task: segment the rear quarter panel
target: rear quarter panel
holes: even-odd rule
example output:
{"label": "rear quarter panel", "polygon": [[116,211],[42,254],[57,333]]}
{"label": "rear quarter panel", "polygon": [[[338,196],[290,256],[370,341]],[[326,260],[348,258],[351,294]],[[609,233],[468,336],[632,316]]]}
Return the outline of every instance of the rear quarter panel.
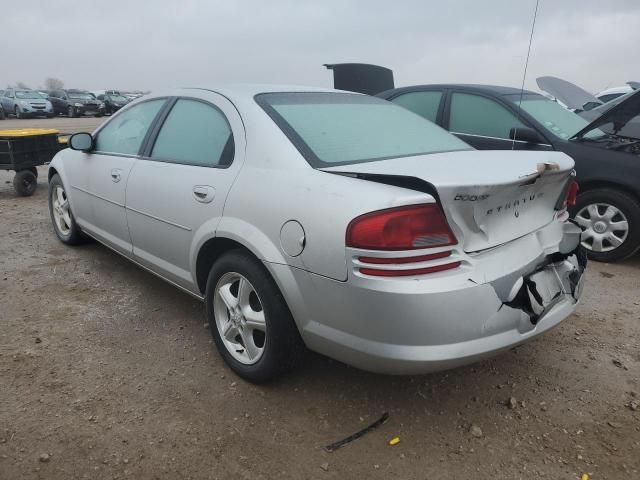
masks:
{"label": "rear quarter panel", "polygon": [[[250,115],[243,115],[247,136],[247,150],[246,161],[227,198],[223,217],[215,235],[235,239],[249,248],[264,261],[289,265],[338,280],[347,280],[345,241],[346,228],[352,219],[362,214],[390,207],[435,200],[427,194],[321,171],[313,169],[266,114],[260,110]],[[300,255],[293,257],[286,254],[281,246],[280,233],[282,226],[289,220],[296,220],[302,225],[305,235],[305,247]]]}

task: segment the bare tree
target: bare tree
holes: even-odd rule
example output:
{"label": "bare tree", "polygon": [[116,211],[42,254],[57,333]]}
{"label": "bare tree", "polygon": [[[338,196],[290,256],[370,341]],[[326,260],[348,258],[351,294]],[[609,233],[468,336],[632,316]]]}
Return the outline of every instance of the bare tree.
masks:
{"label": "bare tree", "polygon": [[45,80],[45,88],[48,90],[58,90],[64,88],[64,83],[61,79],[53,77],[47,77]]}
{"label": "bare tree", "polygon": [[16,84],[16,88],[21,89],[30,89],[30,87],[23,82],[22,81],[18,81]]}

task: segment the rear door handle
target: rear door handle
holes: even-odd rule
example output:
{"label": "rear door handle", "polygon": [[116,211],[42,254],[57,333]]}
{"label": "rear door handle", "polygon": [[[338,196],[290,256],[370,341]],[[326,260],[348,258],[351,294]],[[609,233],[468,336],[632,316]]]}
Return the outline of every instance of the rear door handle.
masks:
{"label": "rear door handle", "polygon": [[120,169],[115,168],[111,170],[111,177],[113,182],[117,183],[121,180],[121,176],[122,170]]}
{"label": "rear door handle", "polygon": [[215,194],[215,190],[213,187],[205,185],[197,185],[193,187],[193,193],[194,197],[198,202],[205,203],[210,203],[214,198]]}

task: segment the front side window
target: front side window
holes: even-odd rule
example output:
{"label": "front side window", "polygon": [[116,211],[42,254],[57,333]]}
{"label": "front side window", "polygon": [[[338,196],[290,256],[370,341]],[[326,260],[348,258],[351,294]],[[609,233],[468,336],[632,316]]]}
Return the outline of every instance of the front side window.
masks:
{"label": "front side window", "polygon": [[440,103],[442,96],[442,92],[438,91],[422,91],[420,92],[412,92],[401,95],[392,99],[392,102],[405,108],[417,114],[430,121],[435,123]]}
{"label": "front side window", "polygon": [[202,166],[227,166],[232,163],[234,152],[234,145],[232,132],[225,116],[216,108],[209,104],[200,101],[184,99],[179,99],[172,108],[159,133],[153,147],[151,158],[170,162]]}
{"label": "front side window", "polygon": [[460,93],[452,93],[449,126],[451,132],[504,139],[509,139],[511,128],[516,127],[521,128],[526,126],[520,121],[507,109],[493,100],[479,95]]}
{"label": "front side window", "polygon": [[271,117],[314,168],[428,154],[439,152],[472,149],[468,145],[436,125],[402,107],[378,98],[363,95],[326,92],[312,93],[300,92],[260,94],[255,100]]}
{"label": "front side window", "polygon": [[154,119],[167,99],[157,99],[142,103],[124,111],[116,116],[105,125],[97,134],[95,150],[100,152],[133,155],[137,155],[147,132]]}

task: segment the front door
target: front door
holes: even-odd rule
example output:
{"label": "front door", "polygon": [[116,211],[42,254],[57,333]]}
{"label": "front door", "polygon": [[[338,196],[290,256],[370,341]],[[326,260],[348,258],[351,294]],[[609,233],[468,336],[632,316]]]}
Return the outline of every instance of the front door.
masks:
{"label": "front door", "polygon": [[202,92],[198,98],[179,97],[165,114],[155,140],[151,140],[144,156],[136,162],[127,185],[127,215],[135,259],[152,270],[188,290],[196,291],[196,281],[192,274],[192,251],[199,238],[214,231],[222,216],[225,200],[244,158],[244,130],[237,112],[228,100],[212,92]]}
{"label": "front door", "polygon": [[445,115],[445,128],[473,147],[480,150],[488,150],[537,149],[536,145],[510,139],[510,132],[513,127],[519,128],[528,127],[511,111],[493,99],[485,96],[470,93],[454,92],[450,94],[448,105],[448,115]]}
{"label": "front door", "polygon": [[166,103],[166,99],[154,99],[137,105],[107,123],[95,134],[95,149],[89,153],[75,152],[65,160],[65,174],[72,190],[72,209],[78,223],[84,231],[123,254],[130,255],[132,250],[125,209],[125,197],[128,178],[142,148],[144,139],[161,107]]}

